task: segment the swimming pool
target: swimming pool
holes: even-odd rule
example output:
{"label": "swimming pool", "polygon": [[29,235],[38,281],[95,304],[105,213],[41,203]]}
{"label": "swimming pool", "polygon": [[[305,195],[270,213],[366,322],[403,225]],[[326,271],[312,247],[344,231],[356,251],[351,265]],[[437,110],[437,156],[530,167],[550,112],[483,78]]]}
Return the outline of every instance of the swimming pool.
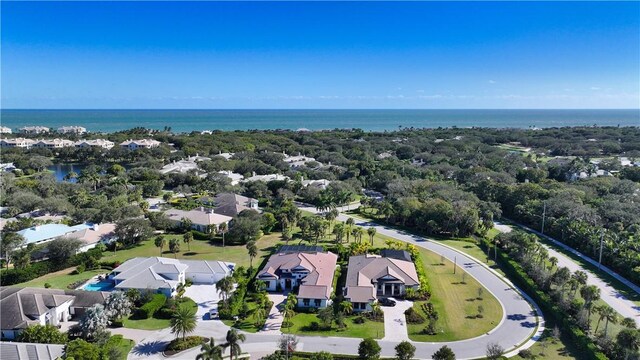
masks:
{"label": "swimming pool", "polygon": [[83,290],[90,291],[108,291],[112,290],[115,286],[113,282],[109,281],[100,281],[100,282],[88,284],[83,287]]}

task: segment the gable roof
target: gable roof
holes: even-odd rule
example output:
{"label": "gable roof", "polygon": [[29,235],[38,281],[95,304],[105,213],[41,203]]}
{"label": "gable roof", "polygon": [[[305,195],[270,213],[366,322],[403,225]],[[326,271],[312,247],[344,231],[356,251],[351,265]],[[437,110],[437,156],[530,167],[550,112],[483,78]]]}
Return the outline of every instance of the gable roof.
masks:
{"label": "gable roof", "polygon": [[233,219],[232,217],[207,211],[203,209],[198,209],[187,211],[176,209],[172,209],[165,212],[165,215],[171,220],[181,222],[182,218],[186,218],[192,221],[193,224],[206,226],[211,225],[217,225],[228,222]]}
{"label": "gable roof", "polygon": [[0,358],[4,360],[22,360],[26,359],[33,360],[47,360],[60,359],[64,353],[64,345],[56,344],[24,343],[18,342],[0,342]]}
{"label": "gable roof", "polygon": [[27,244],[40,242],[58,237],[81,230],[89,228],[90,224],[82,224],[73,226],[69,226],[64,224],[45,224],[28,228],[17,232],[25,238]]}
{"label": "gable roof", "polygon": [[205,197],[200,199],[200,201],[214,204],[214,213],[224,215],[231,217],[234,217],[244,210],[251,209],[251,203],[253,202],[257,203],[256,199],[251,198],[232,193],[220,193],[213,197]]}
{"label": "gable roof", "polygon": [[[367,254],[365,255],[351,256],[349,259],[347,275],[345,286],[345,297],[349,299],[353,302],[366,302],[363,300],[369,296],[369,292],[358,288],[369,288],[372,295],[376,293],[374,284],[381,280],[396,280],[401,282],[407,286],[419,285],[419,279],[414,264],[410,261],[376,255]],[[357,300],[350,296],[355,296]]]}
{"label": "gable roof", "polygon": [[33,323],[40,316],[52,308],[57,307],[69,301],[76,307],[89,307],[97,303],[103,303],[108,293],[77,290],[45,289],[37,288],[0,287],[0,312],[2,315],[0,318],[0,329],[19,329],[24,328]]}
{"label": "gable roof", "polygon": [[298,296],[300,298],[329,299],[331,295],[332,284],[338,256],[330,252],[315,252],[311,253],[301,252],[288,252],[286,253],[277,253],[272,255],[263,269],[258,273],[257,277],[272,277],[279,278],[287,274],[295,269],[297,271],[306,270],[309,274],[300,280],[300,284]]}
{"label": "gable roof", "polygon": [[115,235],[114,230],[115,232],[116,225],[112,223],[106,223],[104,224],[95,224],[90,227],[81,230],[66,234],[65,237],[70,238],[79,239],[85,244],[94,244],[106,240],[112,239]]}

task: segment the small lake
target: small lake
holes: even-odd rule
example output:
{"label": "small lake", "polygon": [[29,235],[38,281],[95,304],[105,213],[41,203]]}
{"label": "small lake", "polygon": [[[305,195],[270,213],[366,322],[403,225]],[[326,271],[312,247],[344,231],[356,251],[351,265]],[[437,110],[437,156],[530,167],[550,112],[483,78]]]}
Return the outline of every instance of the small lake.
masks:
{"label": "small lake", "polygon": [[[78,174],[87,167],[90,165],[84,164],[55,164],[46,168],[53,172],[55,177],[58,182],[64,181],[65,176],[72,172]],[[70,179],[69,182],[75,183],[78,179]]]}

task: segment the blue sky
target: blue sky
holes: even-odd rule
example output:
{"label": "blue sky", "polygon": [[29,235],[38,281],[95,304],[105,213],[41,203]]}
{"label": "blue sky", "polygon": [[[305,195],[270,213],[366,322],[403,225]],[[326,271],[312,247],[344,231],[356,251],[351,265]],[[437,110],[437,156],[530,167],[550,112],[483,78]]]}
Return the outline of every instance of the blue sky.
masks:
{"label": "blue sky", "polygon": [[350,3],[297,3],[131,2],[43,3],[2,1],[2,108],[412,108],[639,108],[640,100],[640,2],[526,2],[464,3],[460,2]]}

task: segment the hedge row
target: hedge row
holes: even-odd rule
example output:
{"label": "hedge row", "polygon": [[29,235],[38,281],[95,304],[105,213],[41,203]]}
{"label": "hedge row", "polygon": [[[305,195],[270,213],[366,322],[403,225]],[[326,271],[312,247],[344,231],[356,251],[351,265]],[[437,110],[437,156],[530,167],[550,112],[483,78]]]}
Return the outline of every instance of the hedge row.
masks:
{"label": "hedge row", "polygon": [[[547,293],[538,288],[537,284],[527,275],[525,271],[519,263],[512,259],[504,251],[498,251],[498,260],[502,269],[511,281],[526,293],[531,296],[541,309],[545,316],[552,319],[567,336],[568,339],[572,342],[579,353],[581,358],[601,360],[608,360],[607,356],[599,350],[595,343],[581,330],[553,300]],[[482,241],[485,250],[491,246],[486,239]]]}
{"label": "hedge row", "polygon": [[150,301],[146,303],[141,307],[137,311],[137,317],[142,319],[146,319],[151,317],[159,310],[164,306],[167,300],[166,296],[162,294],[154,294]]}
{"label": "hedge row", "polygon": [[418,248],[412,245],[408,247],[410,253],[416,269],[420,284],[419,290],[425,294],[430,294],[430,285],[428,279],[426,275],[425,268],[421,257]]}
{"label": "hedge row", "polygon": [[[293,356],[293,358],[308,359],[313,358],[311,357],[317,353],[314,352],[295,351],[288,354]],[[361,359],[361,357],[357,355],[336,354],[332,354],[333,360],[350,360]],[[381,357],[378,359],[394,359],[396,358],[390,357]],[[277,351],[281,354],[285,354],[281,351]]]}

